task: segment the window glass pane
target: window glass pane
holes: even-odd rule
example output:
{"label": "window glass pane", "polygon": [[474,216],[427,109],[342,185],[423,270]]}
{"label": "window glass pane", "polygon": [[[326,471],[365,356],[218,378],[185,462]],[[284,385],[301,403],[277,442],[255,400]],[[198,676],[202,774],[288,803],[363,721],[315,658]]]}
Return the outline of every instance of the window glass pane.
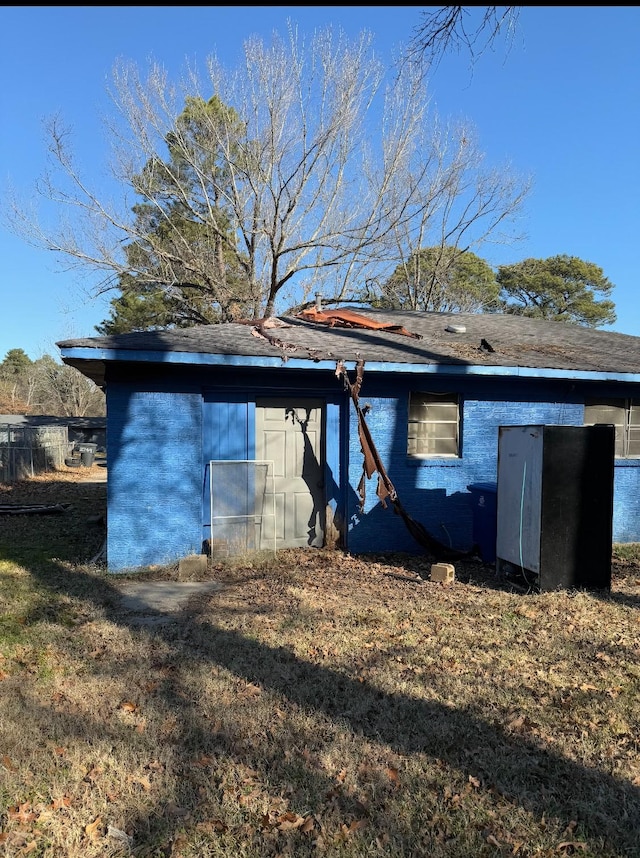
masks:
{"label": "window glass pane", "polygon": [[613,424],[615,428],[615,450],[614,454],[616,458],[623,458],[628,455],[633,455],[625,451],[627,429],[626,422],[627,414],[626,401],[622,399],[606,399],[597,401],[591,400],[585,401],[584,420],[584,425],[605,424]]}
{"label": "window glass pane", "polygon": [[459,409],[457,396],[448,394],[413,393],[410,395],[407,451],[409,455],[455,456],[459,455],[458,435]]}
{"label": "window glass pane", "polygon": [[442,439],[429,438],[418,440],[414,442],[409,442],[408,450],[412,455],[451,456],[457,456],[458,452],[458,448],[456,439]]}
{"label": "window glass pane", "polygon": [[640,403],[632,401],[630,407],[629,422],[631,426],[640,426]]}
{"label": "window glass pane", "polygon": [[585,425],[602,424],[612,424],[621,426],[624,425],[625,411],[624,406],[590,405],[585,405],[584,421]]}
{"label": "window glass pane", "polygon": [[429,407],[429,419],[436,421],[450,421],[457,422],[458,416],[458,412],[457,403],[436,403]]}
{"label": "window glass pane", "polygon": [[458,455],[458,444],[456,438],[449,439],[440,439],[438,442],[438,453],[441,455],[447,455],[454,456]]}
{"label": "window glass pane", "polygon": [[630,427],[629,430],[627,456],[630,457],[636,458],[640,457],[640,425],[635,427]]}
{"label": "window glass pane", "polygon": [[417,454],[421,455],[436,455],[439,451],[435,439],[423,439],[418,442]]}
{"label": "window glass pane", "polygon": [[410,428],[410,437],[414,437],[420,440],[422,440],[435,437],[435,426],[426,422],[421,423],[414,423]]}
{"label": "window glass pane", "polygon": [[411,401],[409,411],[409,419],[413,421],[427,420],[429,412],[428,405],[424,403]]}

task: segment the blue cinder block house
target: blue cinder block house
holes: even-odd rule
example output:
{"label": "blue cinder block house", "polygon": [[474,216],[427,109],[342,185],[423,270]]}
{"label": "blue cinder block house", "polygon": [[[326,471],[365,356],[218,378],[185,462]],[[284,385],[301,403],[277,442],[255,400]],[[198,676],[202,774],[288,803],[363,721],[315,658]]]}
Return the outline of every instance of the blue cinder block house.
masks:
{"label": "blue cinder block house", "polygon": [[[468,486],[497,480],[499,427],[517,425],[579,426],[604,423],[615,425],[613,541],[640,542],[640,337],[557,322],[500,315],[360,311],[311,312],[258,324],[233,323],[60,341],[61,359],[105,388],[107,405],[108,515],[107,562],[110,572],[167,563],[217,544],[215,527],[233,519],[254,532],[259,518],[267,542],[277,547],[318,547],[337,544],[352,553],[422,550],[403,522],[378,493],[378,476],[363,480],[363,448],[356,411],[344,378],[357,385],[360,404],[378,455],[405,509],[441,543],[463,551],[472,546],[473,515]],[[235,509],[225,504],[243,488]]]}

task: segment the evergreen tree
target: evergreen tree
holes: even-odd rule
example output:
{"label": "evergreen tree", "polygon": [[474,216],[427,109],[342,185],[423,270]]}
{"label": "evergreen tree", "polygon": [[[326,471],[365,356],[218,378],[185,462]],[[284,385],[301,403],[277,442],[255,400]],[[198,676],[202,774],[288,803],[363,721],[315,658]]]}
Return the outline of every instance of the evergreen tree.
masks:
{"label": "evergreen tree", "polygon": [[497,276],[505,312],[516,315],[573,322],[588,327],[598,327],[616,322],[615,304],[609,298],[615,286],[605,277],[602,269],[593,263],[568,255],[558,255],[545,259],[527,259],[516,264],[498,267]]}
{"label": "evergreen tree", "polygon": [[372,304],[380,308],[443,312],[477,312],[497,309],[499,290],[494,271],[488,263],[470,251],[462,251],[452,246],[424,248],[410,256],[407,262],[399,265],[384,285],[380,295],[373,299]]}
{"label": "evergreen tree", "polygon": [[23,349],[19,348],[9,349],[0,365],[0,377],[9,378],[13,376],[18,375],[29,367],[33,363]]}
{"label": "evergreen tree", "polygon": [[118,287],[120,294],[112,300],[110,317],[95,329],[102,334],[122,333],[128,331],[182,327],[228,320],[240,315],[253,315],[255,302],[251,300],[246,258],[235,247],[229,216],[220,201],[228,197],[228,176],[218,148],[211,139],[213,125],[216,139],[224,135],[229,140],[241,127],[234,111],[226,107],[215,97],[206,102],[189,96],[174,128],[165,138],[169,157],[165,162],[154,156],[133,179],[134,188],[145,201],[134,206],[135,224],[134,239],[126,245],[127,271],[120,276]]}
{"label": "evergreen tree", "polygon": [[[292,28],[284,39],[274,33],[270,45],[255,37],[245,41],[241,67],[229,70],[210,56],[203,91],[194,69],[185,80],[186,89],[172,84],[163,68],[154,62],[144,76],[133,64],[119,64],[114,71],[115,108],[111,137],[115,178],[125,188],[122,196],[107,201],[78,167],[67,130],[57,117],[49,124],[49,148],[54,165],[39,188],[49,202],[72,213],[43,224],[15,203],[12,224],[20,236],[101,277],[93,294],[119,290],[106,330],[232,319],[269,317],[308,300],[320,290],[326,303],[353,302],[364,282],[384,283],[402,260],[406,260],[421,247],[438,244],[477,249],[487,241],[511,243],[516,238],[507,226],[518,214],[530,186],[507,166],[487,165],[470,124],[441,120],[433,111],[422,66],[410,62],[385,70],[366,30],[353,40],[328,28],[305,40]],[[386,118],[382,124],[370,121],[373,112]],[[137,205],[127,202],[132,192]]]}

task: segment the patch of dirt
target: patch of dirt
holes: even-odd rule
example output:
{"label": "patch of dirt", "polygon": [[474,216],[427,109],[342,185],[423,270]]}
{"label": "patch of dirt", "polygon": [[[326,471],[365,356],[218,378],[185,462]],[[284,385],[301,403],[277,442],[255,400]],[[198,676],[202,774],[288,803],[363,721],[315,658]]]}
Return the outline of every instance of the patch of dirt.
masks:
{"label": "patch of dirt", "polygon": [[10,547],[26,546],[44,556],[79,562],[88,562],[100,550],[106,535],[106,512],[107,486],[104,467],[97,462],[90,468],[68,468],[42,474],[10,484],[0,484],[0,505],[9,507],[14,506],[42,505],[65,508],[58,511],[24,514],[5,512],[0,515],[0,543]]}

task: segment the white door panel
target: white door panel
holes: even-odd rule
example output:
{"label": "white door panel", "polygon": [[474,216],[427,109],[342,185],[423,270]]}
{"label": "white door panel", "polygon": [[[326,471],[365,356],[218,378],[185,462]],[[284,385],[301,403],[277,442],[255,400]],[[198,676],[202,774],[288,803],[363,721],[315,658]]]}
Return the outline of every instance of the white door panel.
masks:
{"label": "white door panel", "polygon": [[277,547],[321,547],[324,543],[324,510],[325,506],[321,435],[322,430],[323,404],[320,400],[266,399],[256,401],[256,458],[273,461],[275,482]]}

